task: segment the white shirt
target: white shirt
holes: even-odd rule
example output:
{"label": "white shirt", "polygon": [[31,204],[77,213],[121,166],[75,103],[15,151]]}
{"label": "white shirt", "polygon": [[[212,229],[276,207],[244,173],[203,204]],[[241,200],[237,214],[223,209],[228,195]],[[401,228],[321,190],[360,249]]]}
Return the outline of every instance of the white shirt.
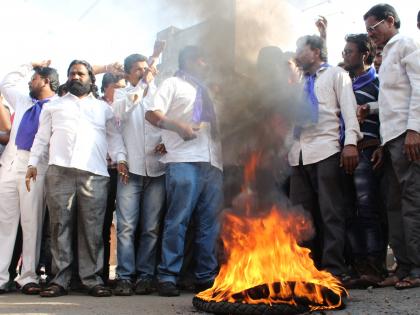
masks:
{"label": "white shirt", "polygon": [[68,92],[66,95],[52,102],[45,104],[40,117],[40,125],[30,154],[29,165],[38,166],[40,158],[49,148],[49,164],[82,170],[108,177],[106,156],[108,151],[113,161],[126,160],[126,152],[122,138],[116,127],[115,120],[111,107],[105,102],[96,98],[91,94],[81,99]]}
{"label": "white shirt", "polygon": [[156,87],[153,82],[149,84],[147,95],[143,99],[143,94],[147,85],[141,81],[135,86],[129,85],[124,88],[116,89],[114,93],[114,100],[112,107],[115,115],[120,124],[120,128],[127,152],[128,156],[129,172],[136,175],[156,177],[164,174],[164,164],[159,161],[161,156],[154,151],[156,146],[161,142],[160,129],[153,126],[145,119],[145,104],[153,101],[153,96],[156,91]]}
{"label": "white shirt", "polygon": [[[22,84],[24,80],[28,81],[33,69],[31,64],[27,64],[20,66],[17,70],[7,74],[0,85],[0,90],[10,105],[15,110],[12,127],[10,133],[10,138],[2,155],[1,154],[0,164],[11,171],[22,172],[26,173],[29,159],[29,151],[18,149],[15,143],[17,132],[24,114],[26,111],[34,105],[32,99],[29,95],[29,90],[25,94],[22,89]],[[42,157],[40,155],[38,173],[40,174],[44,174],[47,168],[48,155],[47,152]],[[55,96],[50,102],[54,100]]]}
{"label": "white shirt", "polygon": [[304,165],[316,163],[325,159],[342,150],[339,141],[339,115],[341,112],[345,125],[345,145],[356,145],[358,141],[362,138],[356,114],[357,104],[352,87],[352,83],[348,73],[339,67],[326,67],[317,71],[315,82],[315,91],[319,104],[319,118],[318,123],[303,128],[299,139],[294,139],[289,155],[289,162],[291,166],[295,166],[299,165],[299,156],[302,151],[302,160]]}
{"label": "white shirt", "polygon": [[383,49],[383,60],[379,72],[380,87],[378,100],[379,106],[380,130],[383,144],[397,137],[409,129],[420,133],[420,43],[396,33],[388,42]]}
{"label": "white shirt", "polygon": [[[162,163],[179,162],[208,162],[212,165],[222,170],[222,163],[221,146],[220,141],[212,138],[210,123],[203,122],[199,131],[196,132],[197,138],[191,140],[185,141],[175,132],[163,129],[161,132],[163,142],[166,148],[167,152],[161,159]],[[147,104],[146,111],[160,111],[170,119],[185,123],[192,124],[193,107],[196,96],[196,88],[189,83],[178,77],[172,77],[165,80],[156,92],[153,103]]]}

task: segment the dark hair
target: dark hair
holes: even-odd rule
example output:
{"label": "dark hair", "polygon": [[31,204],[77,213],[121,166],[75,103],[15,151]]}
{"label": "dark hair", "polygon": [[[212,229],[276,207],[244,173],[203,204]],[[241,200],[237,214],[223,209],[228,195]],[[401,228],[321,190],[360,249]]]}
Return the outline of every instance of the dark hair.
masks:
{"label": "dark hair", "polygon": [[417,16],[417,21],[420,22],[420,9]]}
{"label": "dark hair", "polygon": [[363,17],[364,19],[365,20],[371,16],[373,16],[378,20],[384,20],[391,16],[392,17],[394,18],[394,25],[396,29],[399,29],[401,24],[400,19],[395,9],[391,5],[387,4],[377,4],[370,9],[365,13]]}
{"label": "dark hair", "polygon": [[365,62],[367,65],[371,65],[375,57],[376,51],[376,47],[372,39],[366,34],[364,33],[360,33],[362,34],[350,34],[345,36],[346,43],[347,42],[355,43],[358,47],[359,53],[369,53]]}
{"label": "dark hair", "polygon": [[309,45],[312,50],[317,49],[321,50],[320,51],[320,59],[325,62],[327,61],[327,50],[325,42],[326,41],[319,36],[317,35],[305,35],[307,36],[300,37],[297,41],[297,45],[298,47],[304,45]]}
{"label": "dark hair", "polygon": [[191,61],[195,61],[199,59],[201,57],[203,57],[203,53],[199,47],[197,46],[190,45],[185,47],[180,51],[178,58],[179,69],[184,70],[185,70],[187,62]]}
{"label": "dark hair", "polygon": [[123,79],[123,76],[119,75],[116,75],[112,73],[108,72],[103,75],[101,88],[101,92],[104,93],[105,89],[111,84],[112,84],[116,83],[122,79]]}
{"label": "dark hair", "polygon": [[49,67],[35,67],[34,70],[40,77],[45,79],[49,79],[50,83],[49,84],[52,91],[55,92],[57,91],[60,84],[59,81],[59,76],[57,70],[53,68]]}
{"label": "dark hair", "polygon": [[128,74],[131,70],[132,67],[134,63],[140,62],[147,61],[147,57],[143,55],[139,54],[132,54],[125,58],[124,63],[124,72]]}
{"label": "dark hair", "polygon": [[91,91],[95,98],[99,98],[98,92],[98,88],[95,83],[96,81],[92,66],[86,61],[84,60],[73,60],[70,64],[67,71],[67,76],[69,76],[71,68],[75,65],[77,64],[81,64],[85,66],[87,68],[88,72],[91,82]]}
{"label": "dark hair", "polygon": [[57,93],[59,97],[60,95],[60,97],[64,95],[68,92],[67,87],[67,83],[65,83],[61,85],[58,88]]}

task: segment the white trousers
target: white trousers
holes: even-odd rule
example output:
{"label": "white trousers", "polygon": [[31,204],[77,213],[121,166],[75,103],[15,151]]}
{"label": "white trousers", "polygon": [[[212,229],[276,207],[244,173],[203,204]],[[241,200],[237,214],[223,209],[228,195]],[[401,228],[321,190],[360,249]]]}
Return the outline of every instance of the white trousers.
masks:
{"label": "white trousers", "polygon": [[45,210],[45,204],[44,183],[45,175],[38,175],[35,183],[31,179],[31,191],[27,192],[25,184],[25,173],[12,170],[0,166],[0,288],[4,289],[9,280],[9,275],[8,270],[12,257],[18,228],[19,220],[20,219],[23,234],[22,257],[22,268],[21,272],[15,280],[21,286],[31,282],[38,283],[39,279],[36,273],[36,270],[39,258],[43,221]]}

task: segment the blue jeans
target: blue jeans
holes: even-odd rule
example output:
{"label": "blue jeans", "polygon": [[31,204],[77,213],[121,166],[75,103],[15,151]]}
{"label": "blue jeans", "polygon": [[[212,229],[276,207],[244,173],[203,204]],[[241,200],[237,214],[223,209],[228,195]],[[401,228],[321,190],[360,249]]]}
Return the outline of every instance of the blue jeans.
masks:
{"label": "blue jeans", "polygon": [[219,231],[218,215],[221,208],[223,195],[222,190],[222,172],[208,163],[197,162],[193,163],[168,163],[166,170],[167,212],[165,216],[162,243],[162,258],[158,268],[158,278],[160,282],[171,282],[176,283],[183,261],[185,237],[187,228],[191,218],[195,223],[194,246],[195,268],[194,273],[197,283],[202,283],[213,280],[217,273],[218,264],[216,254],[216,243]]}
{"label": "blue jeans", "polygon": [[370,256],[380,256],[384,249],[384,244],[382,232],[381,217],[381,207],[379,197],[379,191],[380,185],[378,176],[373,169],[371,160],[375,147],[369,147],[359,152],[359,163],[354,172],[354,183],[356,195],[356,207],[357,211],[352,221],[351,228],[351,236],[352,240],[353,254],[363,257]]}
{"label": "blue jeans", "polygon": [[[156,252],[160,229],[163,216],[165,197],[165,176],[154,177],[146,177],[130,173],[129,183],[125,185],[119,180],[117,185],[117,204],[116,208],[117,222],[117,261],[118,259],[117,271],[118,279],[122,279],[129,280],[134,278],[141,279],[150,278],[154,276],[156,264]],[[138,246],[135,249],[136,233],[138,225],[140,229]]]}

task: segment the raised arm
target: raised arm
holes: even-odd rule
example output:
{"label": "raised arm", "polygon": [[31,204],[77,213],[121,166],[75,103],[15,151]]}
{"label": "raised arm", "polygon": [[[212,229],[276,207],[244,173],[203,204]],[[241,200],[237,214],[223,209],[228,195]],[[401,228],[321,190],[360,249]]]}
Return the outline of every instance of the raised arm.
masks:
{"label": "raised arm", "polygon": [[49,66],[52,60],[45,60],[38,62],[33,62],[26,64],[22,65],[17,69],[7,74],[4,78],[0,84],[0,90],[12,108],[16,109],[16,105],[19,104],[22,97],[27,98],[27,93],[22,92],[21,85],[25,79],[26,81],[29,75],[32,71],[34,67],[40,67]]}

